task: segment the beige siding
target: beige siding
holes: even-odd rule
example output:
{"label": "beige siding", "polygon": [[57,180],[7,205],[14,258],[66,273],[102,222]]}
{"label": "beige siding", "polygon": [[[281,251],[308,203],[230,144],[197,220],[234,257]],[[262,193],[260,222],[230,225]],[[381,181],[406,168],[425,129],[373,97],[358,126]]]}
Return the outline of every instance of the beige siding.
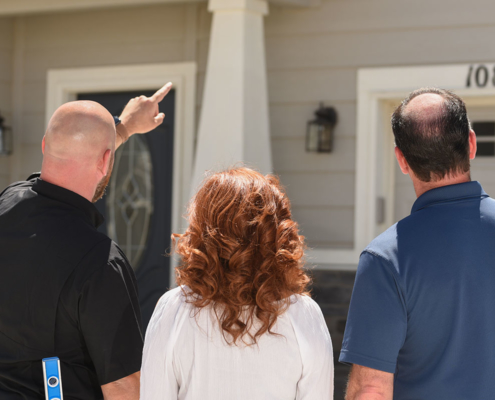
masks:
{"label": "beige siding", "polygon": [[[294,218],[299,222],[302,234],[305,236],[310,247],[315,248],[319,247],[344,248],[351,248],[353,240],[353,226],[347,222],[353,219],[353,211],[352,207],[335,207],[328,209],[325,207],[306,207],[304,208],[294,207],[293,212]],[[336,239],[328,241],[329,237]]]}
{"label": "beige siding", "polygon": [[[354,214],[355,151],[357,70],[361,68],[412,65],[495,61],[495,48],[492,44],[495,28],[492,17],[495,5],[491,0],[443,0],[439,1],[421,0],[410,2],[387,0],[323,0],[321,6],[307,9],[294,9],[272,6],[266,21],[267,57],[274,166],[295,205],[295,213],[312,247],[334,247],[352,245]],[[336,108],[339,115],[333,153],[325,155],[305,153],[304,140],[306,125],[320,101]],[[410,181],[397,170],[394,207],[396,219],[408,214],[415,197]],[[347,197],[347,208],[342,208]]]}
{"label": "beige siding", "polygon": [[[491,0],[438,0],[419,0],[412,2],[388,0],[323,0],[319,7],[303,9],[272,6],[265,25],[273,159],[275,172],[279,174],[293,203],[295,216],[312,247],[352,247],[354,223],[354,191],[355,173],[357,72],[358,68],[410,65],[495,61],[495,49],[491,41],[495,34],[493,16],[495,5]],[[25,42],[22,94],[22,149],[16,155],[20,167],[19,178],[39,168],[41,161],[39,143],[43,137],[47,70],[54,68],[62,68],[197,60],[198,65],[197,94],[197,117],[200,117],[204,79],[208,54],[211,19],[205,3],[195,5],[166,5],[77,12],[33,15],[25,17]],[[305,152],[305,133],[307,121],[311,119],[320,101],[337,109],[339,120],[335,134],[334,151],[330,154],[311,154]],[[0,110],[11,110],[12,24],[11,20],[0,20]],[[415,197],[409,180],[396,171],[395,217],[406,216]],[[5,164],[0,159],[0,184]]]}
{"label": "beige siding", "polygon": [[[40,168],[41,158],[40,143],[44,133],[45,119],[46,77],[48,69],[150,63],[181,62],[195,56],[196,38],[191,38],[188,20],[188,9],[201,6],[187,5],[167,5],[36,15],[25,17],[25,35],[23,39],[25,44],[22,97],[23,118],[22,123],[22,140],[23,148],[19,155],[21,167],[19,174],[23,176]],[[193,14],[193,24],[201,26],[199,12],[196,18]]]}
{"label": "beige siding", "polygon": [[266,27],[267,35],[292,35],[311,34],[318,35],[324,32],[335,32],[342,33],[356,31],[389,31],[392,35],[401,30],[412,29],[417,30],[436,29],[441,27],[480,26],[494,24],[492,15],[494,6],[492,0],[475,0],[467,2],[463,0],[417,0],[413,2],[388,0],[322,0],[322,5],[317,7],[303,10],[295,8],[271,7],[270,20]]}
{"label": "beige siding", "polygon": [[[11,18],[1,18],[0,21],[0,113],[5,119],[5,124],[10,125],[12,120],[12,104],[11,100],[12,90],[12,58],[13,36],[13,23]],[[10,173],[10,167],[11,157],[0,157],[0,192],[9,183]]]}

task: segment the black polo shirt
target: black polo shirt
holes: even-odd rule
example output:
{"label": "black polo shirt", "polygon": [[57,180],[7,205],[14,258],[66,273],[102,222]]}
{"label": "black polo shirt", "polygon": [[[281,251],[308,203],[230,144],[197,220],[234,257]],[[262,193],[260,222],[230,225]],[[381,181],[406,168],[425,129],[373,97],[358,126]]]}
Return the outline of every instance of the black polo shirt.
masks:
{"label": "black polo shirt", "polygon": [[12,184],[0,194],[0,399],[45,399],[41,358],[57,356],[61,361],[62,381],[65,399],[103,399],[100,386],[140,371],[143,344],[136,282],[134,274],[124,254],[116,244],[96,229],[104,220],[91,202],[71,191],[52,184],[37,178]]}

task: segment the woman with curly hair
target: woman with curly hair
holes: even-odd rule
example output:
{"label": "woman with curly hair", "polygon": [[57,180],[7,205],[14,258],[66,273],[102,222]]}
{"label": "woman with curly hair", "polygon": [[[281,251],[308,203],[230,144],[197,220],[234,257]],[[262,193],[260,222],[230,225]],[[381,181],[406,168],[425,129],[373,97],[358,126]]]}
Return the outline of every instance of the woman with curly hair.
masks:
{"label": "woman with curly hair", "polygon": [[183,259],[176,272],[179,287],[166,293],[158,303],[147,330],[143,359],[141,386],[141,399],[220,400],[258,400],[333,399],[333,357],[331,341],[321,310],[308,294],[307,288],[310,280],[303,267],[304,238],[298,234],[298,224],[292,220],[289,201],[277,178],[246,168],[236,168],[214,174],[207,179],[191,202],[189,209],[189,227],[183,235],[173,235],[177,253]]}

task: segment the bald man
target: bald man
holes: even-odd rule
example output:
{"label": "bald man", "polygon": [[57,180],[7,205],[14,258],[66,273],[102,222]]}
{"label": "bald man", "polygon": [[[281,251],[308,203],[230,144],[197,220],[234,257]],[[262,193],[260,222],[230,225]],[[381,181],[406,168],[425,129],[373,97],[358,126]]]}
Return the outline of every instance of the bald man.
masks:
{"label": "bald man", "polygon": [[121,249],[106,236],[96,230],[104,220],[92,203],[102,197],[111,175],[115,150],[133,134],[148,132],[162,123],[164,117],[157,106],[173,86],[168,83],[150,98],[142,96],[131,100],[120,117],[121,122],[116,129],[114,117],[97,102],[78,101],[65,104],[56,111],[50,121],[42,143],[43,159],[41,175],[35,175],[29,180],[12,184],[0,194],[0,399],[44,399],[44,383],[41,359],[49,357],[60,357],[64,399],[134,400],[139,398],[139,375],[143,342],[140,324],[141,319],[134,273]]}
{"label": "bald man", "polygon": [[481,400],[494,398],[495,389],[495,201],[486,194],[479,183],[470,179],[470,160],[474,159],[477,147],[475,133],[471,130],[464,102],[456,95],[446,90],[427,88],[412,92],[393,113],[392,122],[396,145],[395,152],[401,171],[410,177],[417,196],[410,215],[397,223],[375,239],[361,254],[345,332],[340,361],[353,365],[350,376],[346,398],[350,400],[361,399]]}

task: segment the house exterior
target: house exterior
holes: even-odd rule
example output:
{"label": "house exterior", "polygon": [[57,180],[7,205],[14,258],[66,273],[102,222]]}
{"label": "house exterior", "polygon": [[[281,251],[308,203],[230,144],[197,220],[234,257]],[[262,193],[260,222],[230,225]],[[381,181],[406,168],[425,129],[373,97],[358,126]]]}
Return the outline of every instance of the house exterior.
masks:
{"label": "house exterior", "polygon": [[[487,193],[495,193],[495,95],[495,24],[492,17],[495,4],[488,0],[417,0],[413,2],[391,0],[241,0],[0,0],[0,113],[13,131],[13,154],[0,157],[0,188],[40,169],[42,157],[40,145],[49,116],[66,101],[109,93],[151,91],[172,80],[175,93],[167,105],[169,143],[138,141],[122,151],[120,176],[104,204],[112,222],[107,229],[142,262],[155,234],[149,222],[159,213],[170,229],[164,235],[185,229],[184,207],[206,170],[222,168],[241,161],[267,172],[279,174],[292,202],[294,215],[309,243],[308,260],[314,267],[314,295],[324,311],[338,357],[359,252],[376,235],[408,213],[415,199],[412,186],[395,165],[389,119],[394,108],[409,91],[427,85],[451,88],[465,98],[472,122],[484,122],[483,155],[473,162],[473,178],[481,181]],[[306,152],[306,127],[321,102],[336,109],[338,119],[331,153]],[[342,398],[347,367],[338,367],[336,377],[336,399]],[[175,260],[163,265],[168,275]],[[134,217],[142,224],[130,224]],[[161,157],[170,161],[156,164]],[[166,285],[174,284],[171,276]]]}

